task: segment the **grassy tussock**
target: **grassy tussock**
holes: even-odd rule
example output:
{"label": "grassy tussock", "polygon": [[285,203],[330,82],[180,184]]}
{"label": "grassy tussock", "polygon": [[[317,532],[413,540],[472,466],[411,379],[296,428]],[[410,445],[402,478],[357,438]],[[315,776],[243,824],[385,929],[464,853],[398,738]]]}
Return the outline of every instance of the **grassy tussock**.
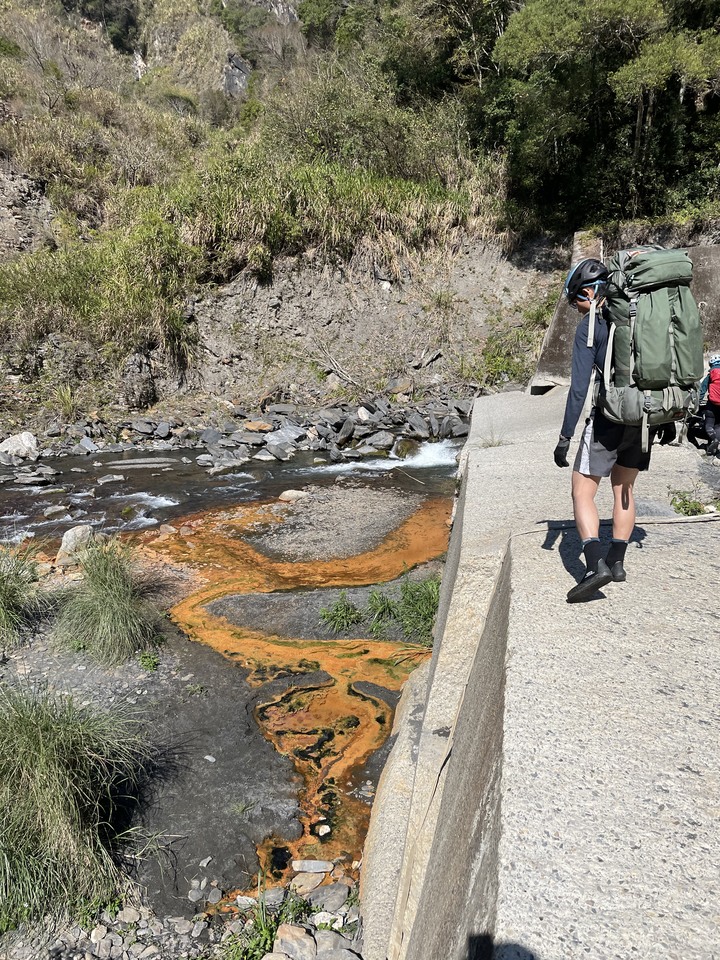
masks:
{"label": "grassy tussock", "polygon": [[128,550],[117,541],[112,540],[105,543],[93,543],[84,553],[81,563],[83,579],[63,592],[59,600],[59,611],[54,627],[54,638],[62,646],[85,651],[98,662],[109,665],[124,662],[140,651],[151,647],[157,642],[160,615],[152,600],[156,587],[136,566]]}
{"label": "grassy tussock", "polygon": [[25,630],[48,609],[48,597],[39,591],[37,566],[34,549],[30,547],[16,547],[0,546],[0,647],[11,646],[18,642]]}
{"label": "grassy tussock", "polygon": [[370,591],[367,607],[364,611],[347,598],[346,592],[342,591],[338,600],[331,607],[320,609],[320,620],[335,634],[342,633],[359,624],[364,623],[372,635],[379,639],[384,639],[397,627],[407,641],[425,646],[432,646],[434,624],[439,604],[441,580],[439,576],[434,576],[418,581],[403,579],[399,592],[387,592],[377,589]]}
{"label": "grassy tussock", "polygon": [[71,699],[58,699],[42,689],[15,689],[0,687],[0,918],[0,933],[27,921],[38,921],[47,915],[66,916],[101,907],[129,886],[115,858],[118,818],[126,812],[146,778],[151,764],[151,751],[134,720],[117,715],[109,716],[76,706]]}

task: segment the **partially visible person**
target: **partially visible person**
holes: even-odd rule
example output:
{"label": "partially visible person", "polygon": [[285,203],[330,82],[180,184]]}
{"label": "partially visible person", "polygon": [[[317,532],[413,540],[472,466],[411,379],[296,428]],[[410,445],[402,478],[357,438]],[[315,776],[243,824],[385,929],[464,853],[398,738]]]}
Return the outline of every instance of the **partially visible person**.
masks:
{"label": "partially visible person", "polygon": [[[593,407],[583,429],[572,473],[572,494],[575,523],[580,536],[587,570],[583,579],[567,593],[568,602],[584,601],[611,581],[622,582],[626,580],[624,564],[627,546],[635,525],[634,485],[639,471],[647,471],[650,461],[650,450],[642,452],[642,427],[614,423]],[[584,406],[594,371],[601,377],[608,343],[608,323],[603,307],[609,272],[601,261],[589,257],[574,265],[566,278],[564,294],[580,315],[573,346],[571,382],[559,439],[553,455],[556,466],[567,467],[569,446]],[[599,537],[599,517],[595,499],[602,477],[610,477],[614,497],[612,542],[606,554]],[[658,430],[661,443],[670,443],[675,437],[674,423]]]}
{"label": "partially visible person", "polygon": [[704,413],[704,429],[709,441],[706,451],[708,456],[716,456],[720,447],[720,354],[710,355],[708,373],[700,384],[700,397],[701,403],[707,394],[707,401]]}

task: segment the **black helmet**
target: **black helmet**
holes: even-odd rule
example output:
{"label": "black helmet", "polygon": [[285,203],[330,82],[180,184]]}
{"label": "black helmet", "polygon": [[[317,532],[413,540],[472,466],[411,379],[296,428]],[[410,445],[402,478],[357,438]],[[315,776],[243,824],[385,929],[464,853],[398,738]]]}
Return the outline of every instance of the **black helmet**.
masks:
{"label": "black helmet", "polygon": [[597,291],[600,286],[606,283],[609,278],[609,272],[606,266],[599,259],[588,258],[580,261],[572,266],[567,276],[564,287],[564,294],[571,303],[576,299],[583,288],[592,287]]}

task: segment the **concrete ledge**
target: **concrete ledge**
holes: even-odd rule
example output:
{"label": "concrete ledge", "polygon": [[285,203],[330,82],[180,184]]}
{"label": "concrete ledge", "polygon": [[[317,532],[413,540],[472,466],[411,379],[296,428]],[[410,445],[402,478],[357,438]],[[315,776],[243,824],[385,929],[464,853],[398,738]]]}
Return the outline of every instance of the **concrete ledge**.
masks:
{"label": "concrete ledge", "polygon": [[[505,647],[510,590],[509,529],[494,529],[491,536],[464,520],[477,509],[472,505],[486,493],[473,479],[475,447],[470,443],[464,452],[464,477],[450,543],[436,628],[436,637],[418,729],[418,694],[423,680],[405,686],[398,719],[398,735],[376,796],[364,858],[362,898],[364,922],[363,955],[366,960],[416,960],[420,957],[466,960],[469,937],[492,928],[492,908],[496,892],[487,885],[497,873],[494,865],[499,837],[499,802]],[[493,417],[475,420],[476,444],[482,449],[484,432],[497,433]]]}
{"label": "concrete ledge", "polygon": [[[453,530],[421,725],[418,698],[425,680],[408,688],[406,714],[414,726],[405,736],[400,723],[396,747],[376,797],[364,871],[362,903],[368,931],[365,960],[572,960],[578,957],[707,960],[717,957],[720,892],[717,859],[720,848],[717,691],[720,687],[717,614],[702,585],[720,583],[719,522],[676,519],[669,510],[669,490],[699,488],[712,478],[720,495],[720,477],[691,446],[654,449],[651,469],[638,480],[638,523],[626,560],[628,583],[611,585],[591,603],[568,605],[564,595],[581,574],[580,545],[572,520],[569,470],[559,471],[551,459],[566,395],[555,389],[546,395],[504,394],[477,400],[464,457],[464,483]],[[602,519],[613,508],[609,484],[602,484],[597,502]]]}

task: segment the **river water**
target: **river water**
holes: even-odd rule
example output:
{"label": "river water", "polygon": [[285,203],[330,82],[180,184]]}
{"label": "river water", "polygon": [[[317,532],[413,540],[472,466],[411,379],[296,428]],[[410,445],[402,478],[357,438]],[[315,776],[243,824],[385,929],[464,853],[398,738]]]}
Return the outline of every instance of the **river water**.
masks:
{"label": "river water", "polygon": [[[235,504],[271,499],[288,488],[334,483],[338,476],[351,476],[377,490],[389,486],[427,495],[451,495],[461,441],[446,440],[422,445],[415,454],[403,460],[384,457],[338,463],[318,462],[317,453],[299,453],[288,463],[242,464],[237,471],[213,476],[195,462],[202,449],[154,452],[140,451],[49,459],[42,461],[60,472],[45,486],[18,484],[9,470],[0,476],[0,541],[18,542],[29,535],[54,541],[75,524],[90,524],[106,533],[124,533],[151,528],[180,517]],[[101,482],[108,476],[123,478]],[[44,514],[54,508],[51,518]]]}

